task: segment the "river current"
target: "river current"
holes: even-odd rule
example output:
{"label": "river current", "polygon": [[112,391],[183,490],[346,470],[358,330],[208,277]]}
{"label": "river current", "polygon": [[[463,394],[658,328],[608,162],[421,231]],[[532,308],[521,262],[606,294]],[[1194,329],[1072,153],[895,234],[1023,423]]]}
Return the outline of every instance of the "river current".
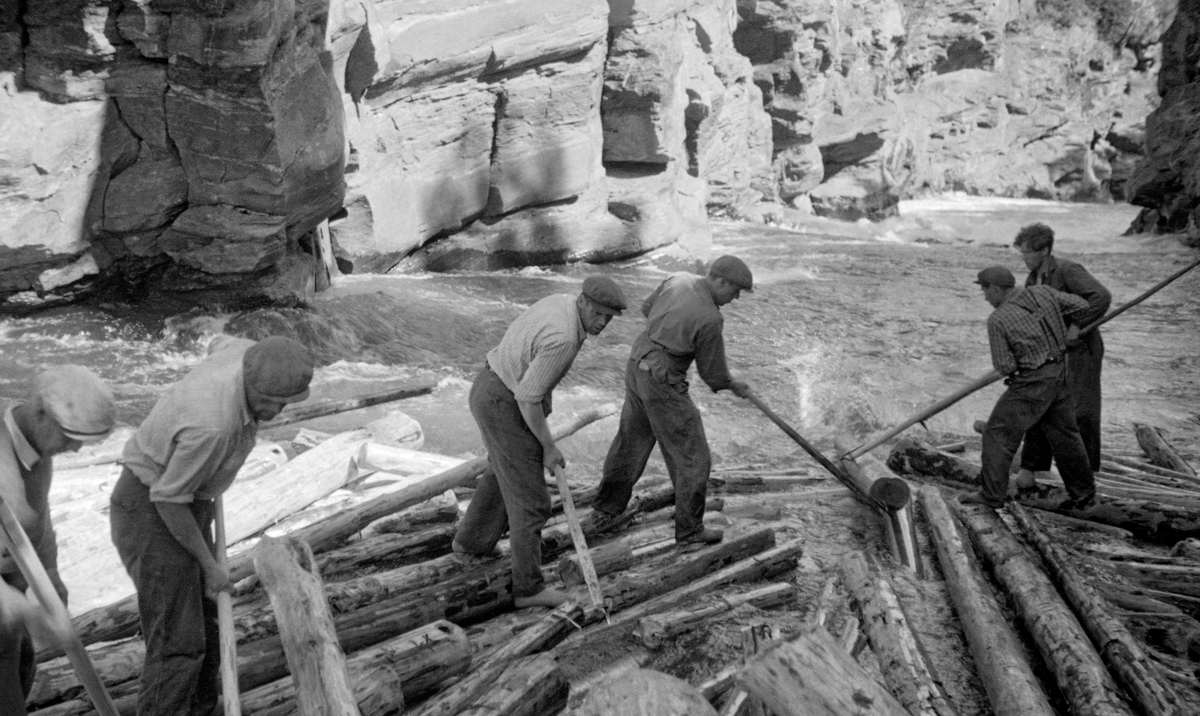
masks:
{"label": "river current", "polygon": [[[1022,279],[1026,273],[1010,241],[1022,224],[1043,220],[1058,231],[1056,254],[1078,260],[1111,289],[1116,308],[1191,261],[1197,254],[1173,237],[1121,236],[1137,209],[1124,205],[1072,205],[1040,201],[952,196],[901,203],[902,216],[880,224],[849,224],[813,219],[789,229],[737,222],[714,222],[713,256],[734,252],[755,271],[755,291],[723,309],[731,369],[817,447],[832,451],[835,436],[856,440],[891,425],[982,375],[990,368],[984,322],[990,310],[973,280],[978,269],[1003,263]],[[342,397],[413,379],[437,380],[435,392],[400,405],[424,427],[426,449],[457,456],[481,450],[466,404],[467,389],[486,352],[524,308],[551,292],[575,292],[586,274],[612,275],[635,307],[669,272],[696,268],[664,255],[654,255],[602,266],[571,266],[503,272],[340,277],[309,309],[268,309],[228,315],[201,310],[168,316],[144,307],[71,307],[20,318],[0,318],[0,397],[21,397],[35,372],[49,363],[74,362],[91,367],[115,388],[120,422],[136,426],[161,391],[201,359],[212,336],[224,332],[258,338],[273,333],[295,336],[311,347],[321,364],[314,381],[314,399]],[[1132,421],[1156,424],[1185,452],[1200,454],[1200,276],[1197,269],[1103,328],[1106,343],[1104,431],[1109,445],[1133,446]],[[752,405],[693,381],[692,391],[705,419],[716,465],[812,466],[812,462]],[[589,339],[554,397],[556,413],[622,400],[624,359],[643,322],[636,310],[614,320],[601,336]],[[575,475],[595,479],[616,423],[612,417],[580,433],[563,446]],[[912,432],[969,433],[973,420],[985,418],[1002,387],[989,386]],[[386,407],[319,420],[309,427],[332,431],[359,425]]]}

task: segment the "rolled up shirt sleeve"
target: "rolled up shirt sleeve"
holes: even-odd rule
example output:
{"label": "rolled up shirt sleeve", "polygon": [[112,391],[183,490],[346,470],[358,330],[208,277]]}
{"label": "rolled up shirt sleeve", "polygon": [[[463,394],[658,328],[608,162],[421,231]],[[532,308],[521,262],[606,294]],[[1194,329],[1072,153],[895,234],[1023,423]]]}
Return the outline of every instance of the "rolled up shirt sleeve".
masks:
{"label": "rolled up shirt sleeve", "polygon": [[513,392],[516,401],[530,403],[541,403],[568,371],[578,351],[578,346],[565,339],[539,344],[537,351]]}
{"label": "rolled up shirt sleeve", "polygon": [[175,444],[167,464],[160,477],[150,488],[150,501],[187,504],[193,502],[195,494],[209,477],[216,473],[229,452],[230,437],[220,431],[195,428],[189,428],[179,432],[175,439]]}

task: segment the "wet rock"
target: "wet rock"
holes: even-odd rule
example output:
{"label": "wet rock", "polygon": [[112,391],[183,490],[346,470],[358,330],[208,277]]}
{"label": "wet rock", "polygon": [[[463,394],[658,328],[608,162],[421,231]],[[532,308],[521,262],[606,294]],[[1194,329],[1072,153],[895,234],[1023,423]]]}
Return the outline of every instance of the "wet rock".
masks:
{"label": "wet rock", "polygon": [[212,274],[237,274],[254,272],[274,264],[284,256],[287,247],[285,218],[276,215],[254,212],[237,206],[217,205],[188,207],[162,235],[159,242],[164,251],[179,263]]}

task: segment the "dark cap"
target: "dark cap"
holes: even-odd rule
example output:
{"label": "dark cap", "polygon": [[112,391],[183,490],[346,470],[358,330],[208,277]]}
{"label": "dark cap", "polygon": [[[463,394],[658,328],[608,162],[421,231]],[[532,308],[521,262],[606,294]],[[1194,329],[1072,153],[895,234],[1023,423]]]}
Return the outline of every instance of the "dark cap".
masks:
{"label": "dark cap", "polygon": [[49,414],[58,424],[66,437],[83,442],[95,442],[107,437],[114,427],[115,409],[112,393],[99,377],[86,368],[76,365],[60,365],[49,368],[36,376],[33,391]]}
{"label": "dark cap", "polygon": [[313,375],[313,360],[307,348],[293,339],[277,336],[272,336],[259,341],[247,349],[243,357],[244,381],[263,396],[291,403],[303,401],[309,396],[309,384]]}
{"label": "dark cap", "polygon": [[613,280],[604,276],[589,276],[583,283],[581,294],[592,301],[597,310],[610,315],[619,315],[628,307],[622,292]]}
{"label": "dark cap", "polygon": [[753,292],[752,286],[753,282],[752,273],[746,264],[740,259],[731,255],[723,255],[714,261],[709,270],[709,275],[725,279],[747,292]]}
{"label": "dark cap", "polygon": [[1015,286],[1015,279],[1013,274],[1006,268],[1002,266],[993,266],[982,270],[978,273],[976,283],[980,285],[992,285],[1005,288],[1009,288]]}

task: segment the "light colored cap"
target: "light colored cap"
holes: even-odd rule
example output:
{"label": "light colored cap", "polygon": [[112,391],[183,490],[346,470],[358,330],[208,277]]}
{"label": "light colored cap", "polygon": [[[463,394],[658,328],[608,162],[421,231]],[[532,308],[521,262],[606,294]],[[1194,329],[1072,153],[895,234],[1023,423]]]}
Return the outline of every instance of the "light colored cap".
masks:
{"label": "light colored cap", "polygon": [[98,442],[111,434],[115,420],[115,407],[112,393],[102,380],[87,368],[76,365],[59,365],[46,369],[35,378],[34,394],[40,398],[43,405],[69,438],[83,442]]}

